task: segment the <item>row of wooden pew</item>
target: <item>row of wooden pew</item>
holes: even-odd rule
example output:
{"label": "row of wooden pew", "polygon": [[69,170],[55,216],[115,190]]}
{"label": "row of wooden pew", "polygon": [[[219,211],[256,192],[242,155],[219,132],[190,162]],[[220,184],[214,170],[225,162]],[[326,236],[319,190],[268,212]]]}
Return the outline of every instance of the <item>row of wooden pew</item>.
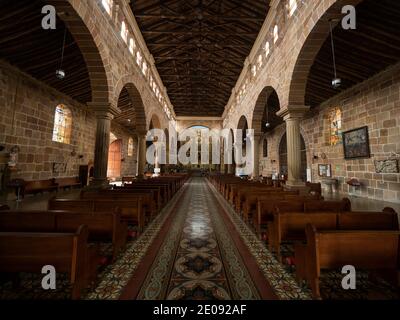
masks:
{"label": "row of wooden pew", "polygon": [[360,269],[367,269],[391,280],[396,285],[400,285],[400,237],[398,215],[392,208],[386,208],[381,212],[356,212],[352,211],[350,200],[346,198],[340,201],[324,201],[323,197],[317,193],[310,195],[301,195],[297,192],[292,192],[263,183],[246,181],[233,176],[223,175],[214,175],[209,177],[210,182],[215,186],[243,219],[254,227],[255,232],[261,237],[263,228],[267,229],[266,236],[262,238],[267,241],[270,249],[282,263],[281,248],[282,244],[292,244],[294,248],[294,262],[296,269],[296,277],[298,281],[306,280],[310,287],[315,298],[321,298],[319,286],[321,269],[335,269],[350,265]]}
{"label": "row of wooden pew", "polygon": [[137,226],[139,232],[143,231],[145,227],[160,211],[183,185],[187,179],[187,175],[170,175],[146,180],[138,180],[122,187],[91,191],[82,190],[78,199],[67,199],[51,198],[48,203],[48,211],[16,211],[4,210],[0,211],[0,273],[9,274],[17,274],[21,272],[40,273],[43,266],[48,265],[54,266],[57,272],[69,274],[69,281],[72,287],[72,299],[79,299],[83,289],[87,288],[96,279],[98,267],[104,259],[101,255],[99,244],[105,242],[112,244],[112,254],[111,261],[117,259],[118,255],[124,247],[128,238],[128,225]]}

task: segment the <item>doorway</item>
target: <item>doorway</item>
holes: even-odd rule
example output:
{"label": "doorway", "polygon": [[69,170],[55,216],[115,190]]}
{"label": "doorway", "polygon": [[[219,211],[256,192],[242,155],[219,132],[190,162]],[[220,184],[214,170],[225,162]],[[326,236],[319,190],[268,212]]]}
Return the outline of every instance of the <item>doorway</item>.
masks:
{"label": "doorway", "polygon": [[116,180],[116,179],[121,177],[121,169],[122,147],[122,141],[123,140],[119,139],[111,143],[109,149],[108,164],[108,168],[107,177],[112,180]]}

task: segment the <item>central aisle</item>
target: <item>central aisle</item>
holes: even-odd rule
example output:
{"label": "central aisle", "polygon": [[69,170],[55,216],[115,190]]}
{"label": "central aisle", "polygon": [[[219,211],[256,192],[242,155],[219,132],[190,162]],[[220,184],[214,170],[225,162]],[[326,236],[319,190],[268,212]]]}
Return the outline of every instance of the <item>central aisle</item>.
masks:
{"label": "central aisle", "polygon": [[216,203],[205,180],[200,178],[193,178],[179,204],[172,226],[139,294],[138,299],[162,300],[179,299],[216,299],[220,300],[235,299],[259,299],[260,296],[243,262],[241,257],[230,236],[218,211]]}

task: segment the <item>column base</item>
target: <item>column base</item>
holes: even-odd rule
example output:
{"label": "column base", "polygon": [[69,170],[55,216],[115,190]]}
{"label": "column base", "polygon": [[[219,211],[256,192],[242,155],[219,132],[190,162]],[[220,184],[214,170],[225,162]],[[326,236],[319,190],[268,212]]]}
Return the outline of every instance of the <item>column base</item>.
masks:
{"label": "column base", "polygon": [[285,190],[291,191],[295,191],[299,190],[301,195],[305,195],[308,194],[309,190],[309,189],[303,181],[287,181],[285,186],[284,187]]}
{"label": "column base", "polygon": [[103,189],[109,187],[109,180],[105,179],[93,179],[89,185],[84,189],[89,190]]}

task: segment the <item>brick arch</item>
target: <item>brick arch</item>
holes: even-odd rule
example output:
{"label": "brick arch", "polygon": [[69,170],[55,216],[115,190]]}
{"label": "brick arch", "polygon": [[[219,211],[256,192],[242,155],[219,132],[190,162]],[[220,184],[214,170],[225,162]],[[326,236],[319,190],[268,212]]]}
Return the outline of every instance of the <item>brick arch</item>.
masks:
{"label": "brick arch", "polygon": [[138,89],[138,85],[136,83],[139,81],[132,76],[128,76],[121,78],[118,82],[113,94],[113,103],[118,106],[118,100],[121,93],[123,89],[126,89],[128,93],[134,107],[135,111],[135,124],[137,132],[145,133],[147,131],[145,107],[140,93]]}
{"label": "brick arch", "polygon": [[262,121],[266,105],[270,96],[275,92],[278,96],[279,100],[279,96],[275,89],[271,86],[267,86],[262,89],[262,90],[258,96],[255,106],[253,110],[252,120],[252,124],[251,128],[254,129],[254,134],[257,135],[257,134],[262,135],[263,131],[262,130]]}
{"label": "brick arch", "polygon": [[287,97],[285,97],[285,104],[281,107],[290,106],[304,106],[307,82],[310,71],[316,57],[325,41],[329,36],[330,30],[329,19],[341,19],[342,17],[341,10],[344,5],[356,5],[364,0],[330,0],[319,3],[321,8],[314,8],[312,19],[315,23],[313,24],[309,23],[304,29],[305,39],[297,53],[295,52],[296,48],[294,48],[293,54],[297,57],[294,61],[293,65],[288,67],[289,73],[289,82],[287,93]]}
{"label": "brick arch", "polygon": [[111,101],[112,73],[107,67],[107,63],[108,57],[101,42],[95,35],[98,31],[95,29],[96,25],[92,16],[87,14],[86,9],[79,1],[61,1],[51,0],[47,2],[54,6],[58,15],[65,24],[78,45],[86,64],[91,85],[92,95],[92,103],[99,103],[103,104]]}

